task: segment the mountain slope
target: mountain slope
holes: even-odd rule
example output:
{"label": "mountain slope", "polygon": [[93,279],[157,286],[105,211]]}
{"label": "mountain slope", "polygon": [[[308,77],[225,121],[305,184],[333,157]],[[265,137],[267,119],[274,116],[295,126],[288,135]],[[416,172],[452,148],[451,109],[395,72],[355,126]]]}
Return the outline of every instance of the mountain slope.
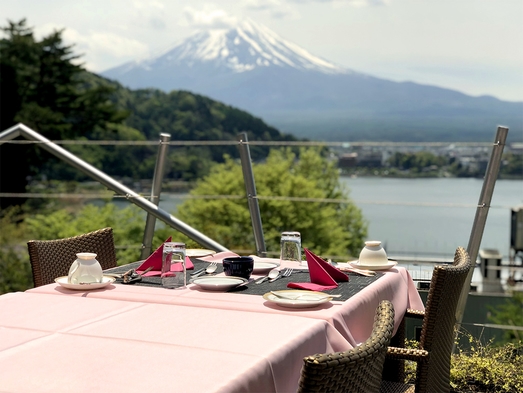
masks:
{"label": "mountain slope", "polygon": [[311,54],[298,46],[283,39],[267,28],[251,21],[245,21],[227,30],[213,30],[200,32],[179,43],[169,50],[153,58],[131,62],[104,72],[104,76],[114,79],[132,88],[156,87],[166,91],[181,89],[196,92],[248,111],[281,129],[301,137],[329,140],[362,139],[410,140],[490,140],[497,125],[502,124],[511,127],[511,137],[517,140],[523,139],[523,103],[504,102],[491,97],[472,97],[452,90],[408,82],[398,83],[345,69]]}

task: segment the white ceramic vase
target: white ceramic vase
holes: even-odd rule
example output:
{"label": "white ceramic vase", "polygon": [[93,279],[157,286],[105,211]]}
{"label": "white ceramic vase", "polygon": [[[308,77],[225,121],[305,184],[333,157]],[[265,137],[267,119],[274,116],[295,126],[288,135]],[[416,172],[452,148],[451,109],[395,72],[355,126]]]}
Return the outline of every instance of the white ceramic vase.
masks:
{"label": "white ceramic vase", "polygon": [[385,266],[388,262],[388,258],[386,252],[381,245],[381,241],[366,241],[365,246],[360,252],[358,264],[370,266]]}
{"label": "white ceramic vase", "polygon": [[97,283],[102,282],[103,276],[103,272],[100,263],[96,259],[97,254],[93,253],[76,253],[77,259],[72,264],[69,270],[68,277],[68,282],[72,284]]}

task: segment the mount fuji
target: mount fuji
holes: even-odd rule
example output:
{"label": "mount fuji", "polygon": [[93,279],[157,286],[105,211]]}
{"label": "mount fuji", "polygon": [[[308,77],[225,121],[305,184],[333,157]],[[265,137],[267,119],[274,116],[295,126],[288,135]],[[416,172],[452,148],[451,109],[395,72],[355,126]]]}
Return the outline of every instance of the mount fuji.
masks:
{"label": "mount fuji", "polygon": [[507,125],[520,136],[523,127],[523,102],[505,102],[489,96],[472,97],[453,90],[409,82],[394,82],[342,67],[312,54],[297,45],[282,38],[266,27],[251,20],[245,20],[228,29],[200,31],[174,45],[171,49],[150,58],[129,62],[103,72],[102,76],[115,80],[132,89],[157,88],[165,91],[186,90],[209,97],[250,112],[283,131],[301,137],[324,140],[409,140],[490,141],[497,125]]}

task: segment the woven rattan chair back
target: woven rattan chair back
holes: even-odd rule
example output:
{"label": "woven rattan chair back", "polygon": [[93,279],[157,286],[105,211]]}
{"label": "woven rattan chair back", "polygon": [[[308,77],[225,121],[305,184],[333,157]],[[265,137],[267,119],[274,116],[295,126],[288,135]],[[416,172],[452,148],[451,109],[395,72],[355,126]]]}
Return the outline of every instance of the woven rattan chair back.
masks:
{"label": "woven rattan chair back", "polygon": [[302,370],[298,393],[305,393],[314,392],[321,393],[335,393],[339,392],[366,393],[379,392],[382,376],[382,371],[386,353],[392,334],[394,326],[394,307],[389,301],[382,301],[376,311],[372,333],[370,337],[362,345],[347,351],[328,354],[318,354],[304,358],[304,364]]}
{"label": "woven rattan chair back", "polygon": [[116,259],[113,232],[112,228],[105,228],[96,231],[69,238],[53,240],[32,240],[27,243],[32,270],[34,285],[36,287],[48,284],[54,282],[55,278],[68,275],[69,268],[76,259],[76,254],[82,252],[90,252],[98,254],[96,258],[104,270],[117,266]]}
{"label": "woven rattan chair back", "polygon": [[429,352],[428,361],[418,363],[416,385],[416,392],[448,392],[450,388],[450,360],[455,337],[456,311],[462,288],[472,266],[469,255],[464,248],[460,247],[456,250],[453,265],[435,266],[426,304],[425,315],[423,321],[420,339],[420,348]]}

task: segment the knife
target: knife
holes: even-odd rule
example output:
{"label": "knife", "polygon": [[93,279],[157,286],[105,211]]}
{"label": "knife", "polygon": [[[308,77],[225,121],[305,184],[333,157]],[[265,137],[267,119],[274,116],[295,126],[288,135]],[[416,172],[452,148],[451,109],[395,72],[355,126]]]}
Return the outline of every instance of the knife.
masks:
{"label": "knife", "polygon": [[202,268],[197,270],[189,274],[192,276],[198,275],[199,274],[206,270],[206,268],[204,267]]}

